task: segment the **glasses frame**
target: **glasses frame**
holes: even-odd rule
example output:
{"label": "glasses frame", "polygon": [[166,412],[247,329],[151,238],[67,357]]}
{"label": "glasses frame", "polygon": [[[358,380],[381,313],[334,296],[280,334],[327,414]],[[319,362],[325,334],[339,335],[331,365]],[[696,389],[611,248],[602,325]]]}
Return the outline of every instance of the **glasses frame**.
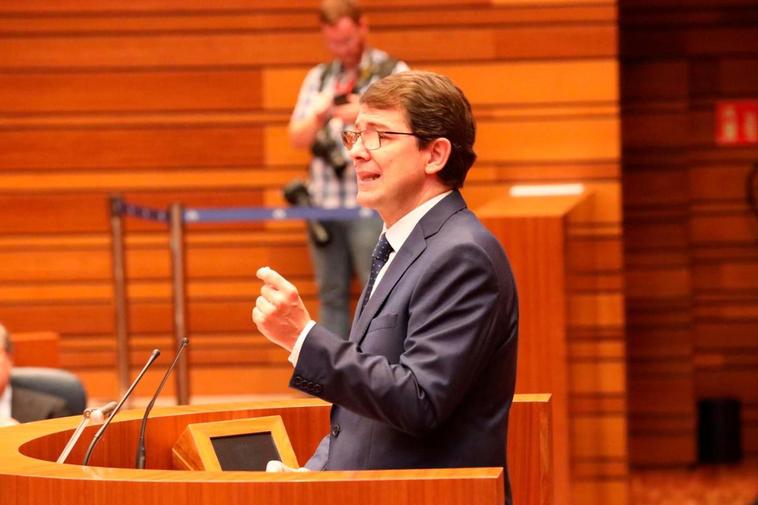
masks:
{"label": "glasses frame", "polygon": [[[380,130],[370,128],[363,130],[346,130],[341,133],[341,139],[343,144],[348,151],[353,148],[359,137],[363,143],[364,138],[363,135],[367,132],[376,132],[378,145],[372,148],[366,146],[364,141],[364,146],[368,150],[376,150],[382,147],[381,139],[381,135],[385,134],[400,135],[413,136],[420,138],[417,134],[410,132],[404,132]],[[346,135],[355,135],[355,139],[350,144],[346,139]]]}

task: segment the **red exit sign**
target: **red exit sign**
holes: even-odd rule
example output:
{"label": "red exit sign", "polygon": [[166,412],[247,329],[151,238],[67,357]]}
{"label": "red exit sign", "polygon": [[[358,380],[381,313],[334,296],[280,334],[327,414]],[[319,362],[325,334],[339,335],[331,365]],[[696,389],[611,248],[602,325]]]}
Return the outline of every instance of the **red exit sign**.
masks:
{"label": "red exit sign", "polygon": [[719,101],[716,105],[716,129],[715,134],[717,143],[721,145],[737,145],[754,144],[758,143],[758,100],[741,100],[739,101]]}

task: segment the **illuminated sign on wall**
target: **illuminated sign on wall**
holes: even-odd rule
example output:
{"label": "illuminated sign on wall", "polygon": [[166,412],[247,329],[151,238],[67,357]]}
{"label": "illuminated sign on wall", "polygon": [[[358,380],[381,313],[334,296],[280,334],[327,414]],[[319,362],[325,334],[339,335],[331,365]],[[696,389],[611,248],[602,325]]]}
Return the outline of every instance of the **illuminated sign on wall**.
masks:
{"label": "illuminated sign on wall", "polygon": [[722,145],[739,145],[754,144],[758,143],[758,100],[741,100],[739,101],[719,101],[716,105],[716,124],[715,135],[717,144]]}

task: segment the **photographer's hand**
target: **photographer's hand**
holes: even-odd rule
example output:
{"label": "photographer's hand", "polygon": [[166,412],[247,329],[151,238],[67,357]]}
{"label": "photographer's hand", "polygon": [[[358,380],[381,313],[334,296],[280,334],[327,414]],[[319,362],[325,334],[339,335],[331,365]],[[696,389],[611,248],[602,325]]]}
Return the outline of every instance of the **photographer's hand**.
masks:
{"label": "photographer's hand", "polygon": [[332,115],[334,98],[332,93],[328,91],[323,91],[314,97],[312,109],[313,115],[319,128],[325,124]]}
{"label": "photographer's hand", "polygon": [[333,105],[333,94],[327,90],[315,96],[311,104],[309,113],[301,119],[292,119],[289,125],[289,134],[292,145],[297,148],[308,148],[313,142],[317,132],[331,117]]}
{"label": "photographer's hand", "polygon": [[348,125],[353,125],[358,114],[359,104],[359,96],[356,94],[346,95],[347,102],[343,104],[333,106],[331,112],[332,117],[342,120],[343,124]]}

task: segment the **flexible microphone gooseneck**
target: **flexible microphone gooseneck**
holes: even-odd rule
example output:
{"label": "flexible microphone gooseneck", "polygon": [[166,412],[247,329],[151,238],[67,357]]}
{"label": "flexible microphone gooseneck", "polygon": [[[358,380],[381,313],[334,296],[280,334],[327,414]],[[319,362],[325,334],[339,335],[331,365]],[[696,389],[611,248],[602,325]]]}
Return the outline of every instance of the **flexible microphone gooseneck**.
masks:
{"label": "flexible microphone gooseneck", "polygon": [[101,422],[113,411],[117,404],[114,400],[102,407],[98,408],[89,408],[84,410],[82,419],[56,461],[58,463],[64,463],[73,448],[80,437],[85,427],[92,423],[97,423]]}
{"label": "flexible microphone gooseneck", "polygon": [[147,406],[141,423],[137,447],[135,468],[139,469],[143,469],[145,464],[145,434],[148,417],[155,403],[167,380],[178,361],[184,349],[189,342],[186,336],[181,342],[174,359],[168,368],[152,398]]}
{"label": "flexible microphone gooseneck", "polygon": [[143,368],[139,373],[135,379],[116,406],[112,414],[102,425],[93,438],[88,448],[82,463],[83,466],[88,465],[89,460],[96,445],[102,437],[105,431],[115,416],[119,411],[124,403],[129,397],[136,386],[140,381],[148,369],[161,353],[158,349],[154,349],[151,355]]}

